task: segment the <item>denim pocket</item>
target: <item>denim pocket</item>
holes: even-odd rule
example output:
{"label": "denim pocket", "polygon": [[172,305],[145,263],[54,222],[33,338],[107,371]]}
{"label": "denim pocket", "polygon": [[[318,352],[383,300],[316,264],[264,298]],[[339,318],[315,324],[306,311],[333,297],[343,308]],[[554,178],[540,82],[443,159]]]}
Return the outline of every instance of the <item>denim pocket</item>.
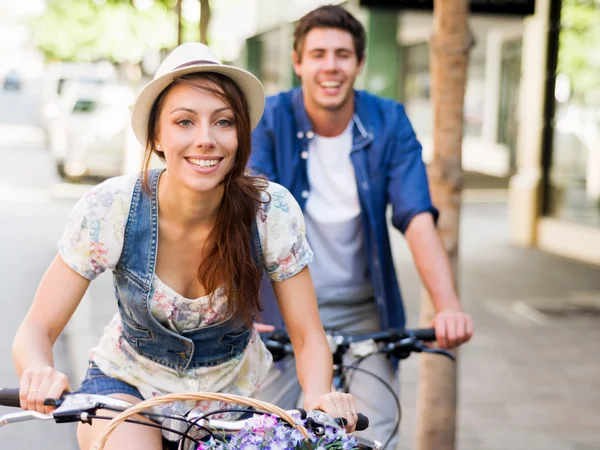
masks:
{"label": "denim pocket", "polygon": [[139,325],[134,323],[131,319],[126,318],[122,313],[121,316],[121,320],[123,327],[123,332],[127,338],[139,340],[150,339],[154,337],[152,331],[145,328]]}

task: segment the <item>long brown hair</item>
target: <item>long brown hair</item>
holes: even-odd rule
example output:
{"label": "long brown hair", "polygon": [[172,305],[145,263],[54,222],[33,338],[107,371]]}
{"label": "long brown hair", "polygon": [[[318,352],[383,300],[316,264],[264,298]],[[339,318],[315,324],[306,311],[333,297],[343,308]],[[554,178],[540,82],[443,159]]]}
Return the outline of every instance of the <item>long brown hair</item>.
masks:
{"label": "long brown hair", "polygon": [[[250,326],[256,314],[262,310],[258,296],[261,274],[253,258],[253,252],[257,250],[251,243],[254,239],[254,230],[257,210],[261,202],[261,192],[266,189],[267,183],[264,178],[249,175],[245,170],[250,156],[251,148],[251,127],[247,100],[236,83],[226,76],[215,73],[193,73],[177,78],[162,92],[153,105],[148,122],[148,135],[143,164],[143,183],[145,190],[149,193],[148,174],[149,165],[153,153],[165,162],[165,154],[154,147],[158,133],[158,121],[166,96],[173,86],[180,84],[207,91],[217,96],[232,109],[237,130],[238,146],[234,164],[223,180],[224,192],[222,202],[213,228],[208,238],[206,246],[210,251],[198,269],[198,278],[207,292],[213,293],[222,282],[228,299],[227,314],[238,315]],[[207,79],[210,83],[199,83]]]}

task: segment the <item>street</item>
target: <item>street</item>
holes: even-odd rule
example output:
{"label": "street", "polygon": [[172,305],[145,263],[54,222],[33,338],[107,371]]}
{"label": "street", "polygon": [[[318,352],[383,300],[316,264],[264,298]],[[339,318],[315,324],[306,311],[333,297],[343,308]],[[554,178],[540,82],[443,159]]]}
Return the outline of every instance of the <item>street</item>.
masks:
{"label": "street", "polygon": [[[56,254],[56,243],[62,232],[68,214],[75,201],[85,193],[90,186],[64,184],[56,175],[50,153],[45,147],[44,135],[40,127],[39,114],[39,85],[30,80],[19,93],[0,91],[0,161],[0,216],[2,220],[2,233],[0,239],[0,282],[4,288],[0,301],[4,312],[0,317],[1,334],[0,351],[0,387],[18,387],[18,380],[13,367],[11,353],[12,338],[32,302],[39,282],[45,270]],[[77,448],[74,425],[58,425],[53,422],[34,422],[15,424],[0,429],[0,449],[25,449],[42,448],[50,450],[69,450]],[[85,359],[79,364],[72,364],[74,352],[82,351],[80,345],[88,344],[89,326],[79,338],[69,339],[83,326],[77,325],[80,317],[91,317],[85,308],[89,302],[82,302],[82,306],[57,342],[54,353],[56,367],[69,375],[73,387],[77,387],[85,366]],[[94,295],[111,297],[110,279],[104,276],[89,291],[87,297]],[[0,407],[0,415],[17,411]]]}
{"label": "street", "polygon": [[[461,268],[460,285],[463,301],[475,324],[475,338],[460,353],[458,450],[592,450],[600,448],[600,359],[597,344],[600,339],[599,319],[592,312],[600,306],[600,279],[598,267],[575,262],[539,251],[514,247],[509,244],[506,200],[500,192],[466,192],[461,225]],[[18,387],[18,380],[12,365],[11,345],[14,334],[31,303],[45,269],[56,254],[56,243],[62,233],[70,208],[91,186],[65,184],[57,177],[40,128],[36,88],[26,86],[24,91],[16,93],[0,92],[0,214],[2,221],[0,240],[0,281],[3,287],[1,301],[0,387]],[[55,348],[55,366],[69,375],[73,389],[77,387],[85,369],[87,350],[95,343],[116,307],[109,273],[94,282]],[[74,426],[43,422],[30,422],[0,428],[0,448],[5,449],[76,450]],[[414,448],[418,358],[414,355],[401,366],[403,417],[401,432],[401,449]],[[405,244],[399,233],[393,232],[394,249],[409,319],[409,326],[417,326],[419,294],[418,278]],[[0,414],[8,413],[10,409],[0,407]]]}

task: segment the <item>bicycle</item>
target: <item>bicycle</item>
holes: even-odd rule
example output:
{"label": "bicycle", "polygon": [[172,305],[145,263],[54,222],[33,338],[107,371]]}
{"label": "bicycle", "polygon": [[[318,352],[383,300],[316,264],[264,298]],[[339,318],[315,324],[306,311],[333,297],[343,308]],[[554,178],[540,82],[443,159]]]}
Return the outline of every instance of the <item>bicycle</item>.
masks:
{"label": "bicycle", "polygon": [[[318,438],[322,438],[333,429],[340,430],[346,425],[344,418],[335,419],[320,411],[311,411],[297,410],[285,411],[274,405],[261,401],[231,394],[207,393],[179,393],[165,395],[143,401],[135,405],[113,397],[99,395],[76,393],[64,393],[61,399],[46,399],[45,405],[57,407],[51,414],[42,414],[35,411],[26,411],[0,416],[0,427],[10,424],[32,420],[53,420],[57,423],[90,423],[94,420],[110,420],[110,423],[96,443],[92,446],[92,450],[102,450],[111,433],[124,421],[161,429],[164,440],[167,444],[165,448],[182,450],[197,449],[209,438],[215,438],[215,434],[223,436],[223,440],[234,437],[248,426],[255,417],[238,420],[222,420],[210,419],[209,416],[225,412],[237,412],[256,415],[268,413],[277,420],[298,431],[301,437],[308,440],[311,433]],[[197,400],[222,401],[251,408],[219,409],[203,415],[173,416],[144,412],[149,408],[165,402]],[[18,388],[0,388],[0,406],[20,407]],[[359,413],[356,430],[365,430],[368,426],[368,418]],[[368,441],[358,440],[359,448],[367,450],[380,450],[378,446],[367,446]],[[115,417],[98,415],[98,409],[119,412]],[[149,423],[132,417],[141,416],[155,421]],[[157,422],[156,418],[163,418],[162,422]]]}
{"label": "bicycle", "polygon": [[[392,387],[380,377],[358,366],[367,358],[376,354],[383,354],[400,359],[404,359],[414,352],[420,353],[422,352],[443,355],[455,361],[454,355],[447,350],[429,347],[424,343],[436,341],[435,328],[425,329],[391,329],[370,333],[345,333],[334,331],[328,332],[327,337],[333,356],[333,386],[335,390],[348,393],[350,388],[351,381],[347,377],[356,371],[365,373],[373,377],[385,386],[395,400],[397,411],[395,426],[385,443],[378,448],[385,449],[398,429],[401,421],[401,407],[399,399]],[[261,334],[261,338],[272,354],[274,361],[279,361],[285,357],[294,353],[289,336],[285,331],[278,330]],[[349,366],[343,364],[343,357],[349,350],[357,360]]]}

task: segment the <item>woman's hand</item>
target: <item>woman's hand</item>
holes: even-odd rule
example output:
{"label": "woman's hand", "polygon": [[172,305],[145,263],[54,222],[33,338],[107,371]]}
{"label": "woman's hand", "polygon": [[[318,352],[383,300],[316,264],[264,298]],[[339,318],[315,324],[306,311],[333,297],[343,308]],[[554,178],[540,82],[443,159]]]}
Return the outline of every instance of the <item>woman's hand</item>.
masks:
{"label": "woman's hand", "polygon": [[307,403],[305,406],[307,410],[313,410],[317,409],[322,411],[335,418],[342,418],[347,421],[346,432],[352,432],[355,430],[357,419],[357,410],[353,395],[339,392],[331,392],[322,395],[313,403]]}
{"label": "woman's hand", "polygon": [[49,414],[55,407],[43,405],[46,398],[60,398],[65,391],[71,391],[66,374],[56,371],[52,366],[47,366],[42,368],[28,369],[23,372],[20,382],[20,403],[22,409],[34,411],[45,414]]}
{"label": "woman's hand", "polygon": [[269,333],[275,331],[275,326],[266,324],[259,322],[254,322],[254,328],[257,332],[262,333]]}

